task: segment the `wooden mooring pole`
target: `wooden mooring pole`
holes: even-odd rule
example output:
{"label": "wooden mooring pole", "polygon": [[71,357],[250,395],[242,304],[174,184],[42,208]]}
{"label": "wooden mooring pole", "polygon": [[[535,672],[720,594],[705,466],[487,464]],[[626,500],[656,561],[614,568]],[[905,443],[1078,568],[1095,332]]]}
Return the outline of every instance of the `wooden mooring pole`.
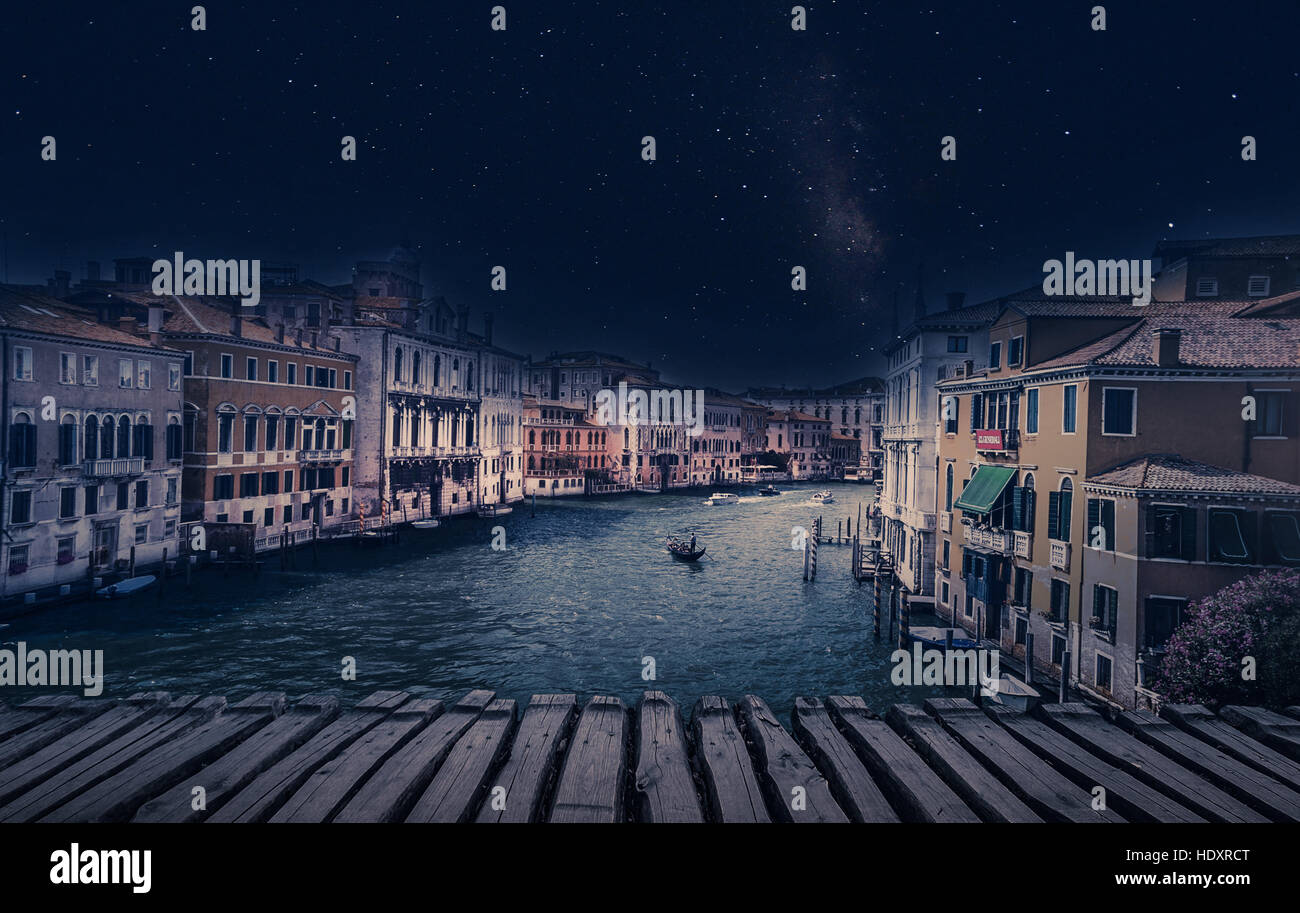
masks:
{"label": "wooden mooring pole", "polygon": [[1069,668],[1071,657],[1071,653],[1069,649],[1063,651],[1060,676],[1058,701],[1063,704],[1067,702],[1068,694]]}
{"label": "wooden mooring pole", "polygon": [[1033,681],[1033,647],[1034,637],[1033,633],[1026,630],[1025,643],[1024,680],[1026,685],[1032,685]]}

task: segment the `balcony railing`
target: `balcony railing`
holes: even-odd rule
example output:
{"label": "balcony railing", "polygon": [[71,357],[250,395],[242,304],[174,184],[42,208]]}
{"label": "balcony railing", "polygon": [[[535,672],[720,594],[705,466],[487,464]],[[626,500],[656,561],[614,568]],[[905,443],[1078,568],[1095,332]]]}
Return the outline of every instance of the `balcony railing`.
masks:
{"label": "balcony railing", "polygon": [[1070,554],[1071,548],[1070,543],[1058,541],[1052,541],[1050,545],[1050,563],[1051,567],[1062,570],[1068,571],[1070,567]]}
{"label": "balcony railing", "polygon": [[343,459],[344,450],[340,449],[315,449],[313,450],[302,450],[298,451],[298,458],[300,462],[338,461]]}
{"label": "balcony railing", "polygon": [[1013,533],[1014,537],[1014,553],[1016,557],[1022,558],[1028,560],[1032,558],[1032,534],[1028,532],[1017,531]]}
{"label": "balcony railing", "polygon": [[967,532],[967,540],[972,546],[1004,556],[1012,555],[1013,543],[1013,533],[1003,530],[974,527]]}
{"label": "balcony railing", "polygon": [[86,460],[83,464],[83,473],[88,476],[103,477],[138,475],[144,473],[144,457],[134,457],[132,458],[106,459]]}

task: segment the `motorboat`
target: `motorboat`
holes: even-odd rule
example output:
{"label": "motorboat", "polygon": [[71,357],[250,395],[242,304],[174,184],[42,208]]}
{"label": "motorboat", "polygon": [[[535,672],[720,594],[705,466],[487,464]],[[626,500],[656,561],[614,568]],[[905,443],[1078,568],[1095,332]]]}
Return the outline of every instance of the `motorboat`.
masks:
{"label": "motorboat", "polygon": [[480,518],[489,519],[506,515],[512,513],[513,507],[502,504],[487,504],[479,507],[477,513]]}
{"label": "motorboat", "polygon": [[758,489],[758,495],[766,497],[781,495],[783,493],[770,484],[765,487]]}
{"label": "motorboat", "polygon": [[735,504],[739,502],[739,497],[735,493],[725,492],[720,493],[716,492],[703,502],[707,505]]}
{"label": "motorboat", "polygon": [[999,675],[996,692],[986,688],[984,694],[989,700],[1002,705],[1014,711],[1022,713],[1029,711],[1037,704],[1041,696],[1037,690],[1019,679],[1005,674]]}
{"label": "motorboat", "polygon": [[952,647],[965,649],[979,647],[978,641],[961,627],[914,626],[909,628],[908,633],[909,639],[914,642],[919,642],[930,647],[944,648],[947,644],[947,632],[952,631]]}
{"label": "motorboat", "polygon": [[413,521],[409,524],[412,529],[422,530],[437,529],[440,525],[439,520],[432,518],[426,518]]}
{"label": "motorboat", "polygon": [[129,578],[101,588],[96,591],[96,595],[101,598],[108,599],[125,598],[148,588],[156,582],[155,576],[151,575]]}
{"label": "motorboat", "polygon": [[833,502],[834,498],[833,494],[827,490],[822,490],[813,494],[811,498],[812,502],[825,504]]}

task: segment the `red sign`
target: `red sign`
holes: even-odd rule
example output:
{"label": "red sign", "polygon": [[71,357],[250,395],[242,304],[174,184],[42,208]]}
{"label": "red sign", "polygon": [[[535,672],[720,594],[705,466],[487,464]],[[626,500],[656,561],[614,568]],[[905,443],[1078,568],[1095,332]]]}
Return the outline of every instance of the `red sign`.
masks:
{"label": "red sign", "polygon": [[1005,450],[1004,429],[983,429],[976,431],[976,451],[1000,451]]}

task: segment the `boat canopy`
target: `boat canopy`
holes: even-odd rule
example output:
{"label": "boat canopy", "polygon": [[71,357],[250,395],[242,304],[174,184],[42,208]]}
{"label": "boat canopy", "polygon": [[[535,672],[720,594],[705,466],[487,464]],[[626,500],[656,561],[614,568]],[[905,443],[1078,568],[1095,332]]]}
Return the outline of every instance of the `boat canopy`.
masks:
{"label": "boat canopy", "polygon": [[980,467],[969,483],[954,502],[954,506],[964,511],[982,514],[988,514],[1002,492],[1017,471],[1014,467],[1006,467],[985,465]]}

